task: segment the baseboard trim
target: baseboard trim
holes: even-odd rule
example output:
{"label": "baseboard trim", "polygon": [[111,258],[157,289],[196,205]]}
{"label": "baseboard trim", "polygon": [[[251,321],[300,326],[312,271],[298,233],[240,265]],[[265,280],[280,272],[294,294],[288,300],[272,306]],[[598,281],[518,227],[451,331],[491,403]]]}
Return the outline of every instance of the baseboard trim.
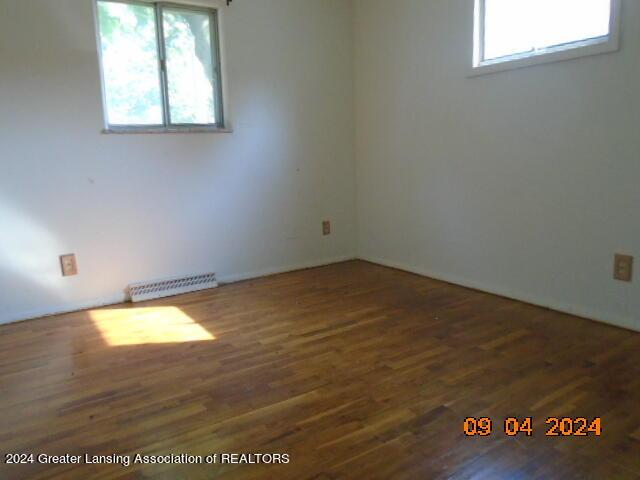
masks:
{"label": "baseboard trim", "polygon": [[0,325],[14,323],[31,320],[38,318],[70,313],[96,308],[124,303],[126,300],[126,294],[120,293],[98,299],[83,302],[71,303],[66,305],[56,306],[44,309],[40,309],[32,310],[4,317],[0,317]]}
{"label": "baseboard trim", "polygon": [[224,275],[219,277],[218,279],[221,285],[228,284],[285,273],[330,265],[358,259],[355,254],[350,254],[341,256],[333,257],[326,259],[294,264],[283,267],[270,268],[238,274]]}
{"label": "baseboard trim", "polygon": [[[127,301],[127,297],[124,293],[120,293],[101,298],[83,302],[73,303],[61,306],[56,306],[44,309],[38,309],[0,317],[0,325],[13,323],[45,317],[76,312],[96,308],[121,304]],[[220,276],[218,280],[221,285],[283,273],[325,266],[357,259],[356,254],[349,254],[320,260],[299,263],[281,267],[277,267],[238,274],[233,274]]]}
{"label": "baseboard trim", "polygon": [[640,333],[640,326],[630,318],[623,317],[609,312],[605,312],[561,302],[555,299],[543,298],[497,286],[492,285],[434,271],[399,262],[395,262],[376,256],[360,254],[358,259],[383,266],[446,282],[479,291],[499,296],[583,318]]}
{"label": "baseboard trim", "polygon": [[[400,270],[430,278],[519,301],[541,307],[634,331],[640,333],[640,326],[634,324],[633,319],[624,317],[608,312],[604,312],[560,302],[554,299],[542,298],[504,288],[488,285],[482,282],[473,281],[460,277],[444,274],[371,255],[361,255],[350,254],[330,258],[300,263],[237,274],[222,275],[219,279],[221,285],[270,276],[285,273],[335,264],[358,259],[379,265]],[[33,310],[0,318],[0,325],[86,310],[96,308],[124,303],[127,299],[125,293],[120,293],[98,299],[43,309]]]}

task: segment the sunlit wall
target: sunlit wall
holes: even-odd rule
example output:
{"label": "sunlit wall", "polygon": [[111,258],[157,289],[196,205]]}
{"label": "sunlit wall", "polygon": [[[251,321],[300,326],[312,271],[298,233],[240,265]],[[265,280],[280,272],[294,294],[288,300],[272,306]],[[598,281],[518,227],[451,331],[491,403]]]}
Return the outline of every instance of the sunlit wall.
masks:
{"label": "sunlit wall", "polygon": [[[351,257],[355,249],[355,214],[353,149],[351,5],[341,0],[243,0],[224,8],[222,23],[232,134],[104,135],[102,104],[92,2],[84,0],[0,0],[0,261],[0,322],[123,300],[128,283],[215,270],[221,279],[232,279]],[[64,279],[59,275],[58,254],[77,253],[80,275]],[[323,238],[321,224],[324,219],[332,220],[333,235]]]}

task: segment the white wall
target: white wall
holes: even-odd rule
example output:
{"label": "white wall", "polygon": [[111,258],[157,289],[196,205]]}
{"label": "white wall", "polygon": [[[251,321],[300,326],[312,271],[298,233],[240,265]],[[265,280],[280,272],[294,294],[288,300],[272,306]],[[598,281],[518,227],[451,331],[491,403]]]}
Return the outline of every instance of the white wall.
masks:
{"label": "white wall", "polygon": [[[624,1],[622,50],[618,53],[476,78],[465,77],[470,55],[471,0],[355,0],[355,14],[349,0],[239,0],[223,10],[233,135],[101,135],[102,112],[91,2],[87,0],[0,0],[0,322],[121,300],[129,282],[214,270],[226,281],[350,257],[357,247],[362,257],[640,330],[640,282],[625,284],[611,281],[613,252],[640,254],[640,22],[640,2]],[[58,254],[77,252],[81,275],[64,279],[59,274]],[[354,143],[352,23],[355,17],[355,156]],[[333,221],[333,236],[321,237],[320,222],[327,217]]]}
{"label": "white wall", "polygon": [[640,1],[624,0],[621,52],[475,78],[465,76],[471,53],[472,0],[356,0],[355,55],[357,197],[359,252],[361,256],[460,283],[640,330],[640,275],[632,285],[612,281],[614,252],[640,254]]}
{"label": "white wall", "polygon": [[[90,0],[0,0],[0,323],[85,306],[122,301],[127,283],[197,272],[216,271],[224,281],[352,256],[355,250],[354,212],[352,11],[350,2],[339,0],[239,0],[223,11],[233,134],[101,135],[102,111],[92,7]],[[78,255],[80,275],[69,279],[60,277],[58,255],[72,252]],[[322,237],[321,220],[332,219],[333,236]]]}

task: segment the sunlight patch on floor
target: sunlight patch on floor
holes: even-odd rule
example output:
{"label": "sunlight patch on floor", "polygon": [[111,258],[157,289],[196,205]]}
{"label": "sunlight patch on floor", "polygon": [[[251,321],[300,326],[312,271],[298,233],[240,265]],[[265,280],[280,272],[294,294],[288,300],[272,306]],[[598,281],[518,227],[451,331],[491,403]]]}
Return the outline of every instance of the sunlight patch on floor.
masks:
{"label": "sunlight patch on floor", "polygon": [[110,346],[126,346],[152,344],[166,344],[192,342],[209,341],[215,340],[217,338],[177,307],[154,307],[152,308],[109,309],[89,311],[90,317],[100,332],[105,342]]}

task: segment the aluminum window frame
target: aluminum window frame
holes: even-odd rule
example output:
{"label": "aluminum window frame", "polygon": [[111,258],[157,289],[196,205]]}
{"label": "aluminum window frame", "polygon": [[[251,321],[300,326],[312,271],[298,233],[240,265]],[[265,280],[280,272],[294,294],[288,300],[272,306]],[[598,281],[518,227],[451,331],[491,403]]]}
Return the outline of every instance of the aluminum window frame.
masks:
{"label": "aluminum window frame", "polygon": [[[94,0],[97,43],[102,91],[102,98],[105,128],[103,133],[177,133],[184,132],[188,133],[205,132],[230,132],[225,123],[224,88],[221,55],[221,44],[219,14],[219,8],[207,6],[173,2],[160,2],[148,0]],[[163,124],[113,124],[109,123],[106,89],[105,74],[102,56],[102,37],[100,29],[98,6],[100,2],[148,6],[153,8],[154,12],[159,82],[162,106]],[[166,41],[164,33],[164,18],[163,13],[165,9],[206,13],[209,17],[210,31],[212,76],[213,82],[212,88],[215,101],[215,111],[216,123],[171,123],[171,116],[166,57]]]}
{"label": "aluminum window frame", "polygon": [[549,47],[492,59],[485,59],[485,40],[486,0],[470,0],[473,11],[473,54],[472,65],[468,72],[468,76],[476,76],[549,63],[574,59],[581,57],[614,52],[620,50],[622,0],[611,0],[611,12],[609,26],[609,33],[605,36],[579,40]]}

